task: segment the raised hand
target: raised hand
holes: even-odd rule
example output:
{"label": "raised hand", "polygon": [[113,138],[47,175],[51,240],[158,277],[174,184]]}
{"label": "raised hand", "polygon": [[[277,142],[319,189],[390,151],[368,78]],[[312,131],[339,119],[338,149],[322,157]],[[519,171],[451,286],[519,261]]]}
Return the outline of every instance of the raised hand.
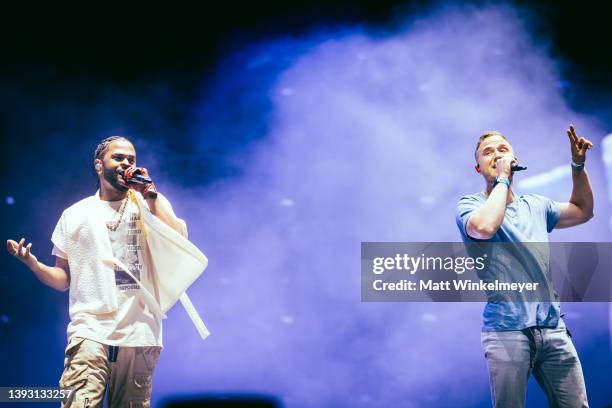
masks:
{"label": "raised hand", "polygon": [[[141,193],[145,199],[156,199],[158,194],[154,184],[154,183],[143,184],[136,182],[129,182],[129,187]],[[132,166],[125,170],[125,176],[128,180],[132,178],[134,174],[140,174],[148,178],[151,178],[146,168],[139,168]]]}
{"label": "raised hand", "polygon": [[495,167],[497,171],[497,175],[500,177],[510,178],[512,174],[511,165],[517,161],[515,157],[507,155],[506,156],[502,156],[497,159]]}
{"label": "raised hand", "polygon": [[25,242],[25,238],[23,238],[18,242],[11,239],[7,240],[7,251],[12,255],[25,264],[31,269],[36,265],[37,259],[31,252],[32,243],[31,242],[24,247]]}
{"label": "raised hand", "polygon": [[579,165],[584,164],[586,157],[586,151],[593,147],[593,143],[587,139],[583,137],[578,137],[572,124],[570,124],[567,134],[570,141],[572,160],[575,163]]}

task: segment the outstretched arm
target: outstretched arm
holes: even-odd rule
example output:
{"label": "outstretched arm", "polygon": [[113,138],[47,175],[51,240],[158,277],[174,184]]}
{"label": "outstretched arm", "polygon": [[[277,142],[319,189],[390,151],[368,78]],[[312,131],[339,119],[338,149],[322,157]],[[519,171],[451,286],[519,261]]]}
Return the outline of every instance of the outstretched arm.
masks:
{"label": "outstretched arm", "polygon": [[69,268],[67,260],[56,256],[56,264],[54,267],[46,265],[38,260],[31,252],[32,242],[24,247],[25,238],[22,238],[19,243],[11,239],[7,240],[7,251],[12,255],[25,264],[37,277],[43,283],[59,291],[64,291],[68,289],[69,285]]}
{"label": "outstretched arm", "polygon": [[570,143],[573,163],[572,168],[572,179],[573,187],[569,202],[562,204],[559,220],[554,228],[565,228],[581,224],[586,222],[593,217],[594,199],[587,171],[583,168],[586,158],[586,151],[594,146],[592,142],[582,137],[578,137],[575,132],[574,128],[571,124],[567,132]]}

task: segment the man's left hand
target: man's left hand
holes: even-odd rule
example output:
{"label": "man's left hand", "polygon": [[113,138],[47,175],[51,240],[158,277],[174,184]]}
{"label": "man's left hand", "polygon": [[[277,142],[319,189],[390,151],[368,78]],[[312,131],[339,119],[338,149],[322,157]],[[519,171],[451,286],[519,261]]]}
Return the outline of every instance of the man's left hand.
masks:
{"label": "man's left hand", "polygon": [[[129,187],[141,193],[145,199],[153,199],[157,198],[158,193],[155,187],[154,183],[145,184],[137,182],[129,182]],[[150,179],[151,178],[146,168],[137,168],[133,166],[126,169],[124,174],[126,179],[130,180],[137,171],[141,175]]]}
{"label": "man's left hand", "polygon": [[585,163],[586,155],[587,150],[593,147],[593,143],[587,139],[583,137],[578,137],[572,124],[570,124],[567,134],[569,138],[570,142],[572,158],[573,162],[580,165]]}

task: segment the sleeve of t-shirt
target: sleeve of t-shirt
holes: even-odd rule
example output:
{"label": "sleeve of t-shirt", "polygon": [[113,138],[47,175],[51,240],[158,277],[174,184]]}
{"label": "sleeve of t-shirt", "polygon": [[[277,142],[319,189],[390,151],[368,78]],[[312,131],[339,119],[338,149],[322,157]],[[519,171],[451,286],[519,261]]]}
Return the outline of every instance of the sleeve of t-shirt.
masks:
{"label": "sleeve of t-shirt", "polygon": [[52,235],[51,240],[54,245],[52,251],[52,255],[67,259],[67,255],[65,251],[66,245],[66,233],[65,218],[65,214],[63,213],[58,222],[54,230]]}
{"label": "sleeve of t-shirt", "polygon": [[547,230],[549,233],[554,229],[556,225],[559,220],[561,211],[561,203],[553,200],[544,196],[540,196],[540,198],[543,202],[545,210],[546,218]]}
{"label": "sleeve of t-shirt", "polygon": [[483,203],[476,198],[476,197],[472,195],[468,195],[463,197],[458,201],[456,209],[456,222],[459,229],[463,237],[466,237],[470,239],[475,239],[468,235],[467,230],[467,224],[470,217]]}
{"label": "sleeve of t-shirt", "polygon": [[56,246],[57,245],[54,245],[51,252],[54,256],[62,258],[67,260],[68,258],[67,254]]}

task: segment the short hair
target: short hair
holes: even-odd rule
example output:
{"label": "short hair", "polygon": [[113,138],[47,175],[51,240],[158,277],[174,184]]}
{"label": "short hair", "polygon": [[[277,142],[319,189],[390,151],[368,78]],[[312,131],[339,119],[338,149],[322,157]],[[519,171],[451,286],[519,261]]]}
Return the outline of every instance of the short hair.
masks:
{"label": "short hair", "polygon": [[111,136],[102,140],[97,146],[94,153],[94,160],[99,159],[101,160],[108,149],[109,145],[113,142],[120,140],[126,141],[130,143],[132,142],[123,136]]}
{"label": "short hair", "polygon": [[492,136],[498,136],[502,138],[508,142],[509,144],[509,141],[501,132],[497,131],[486,131],[485,133],[480,136],[478,141],[476,145],[475,152],[474,154],[476,162],[478,163],[478,150],[481,143],[486,139]]}

